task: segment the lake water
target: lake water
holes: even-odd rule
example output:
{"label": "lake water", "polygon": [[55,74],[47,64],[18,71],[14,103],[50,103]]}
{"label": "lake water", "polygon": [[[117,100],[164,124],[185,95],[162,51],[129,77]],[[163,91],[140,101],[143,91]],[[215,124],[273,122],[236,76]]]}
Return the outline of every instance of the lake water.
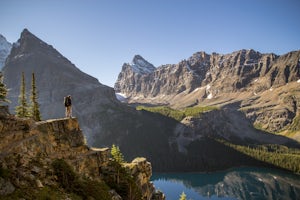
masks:
{"label": "lake water", "polygon": [[166,200],[179,200],[181,192],[183,192],[187,195],[187,200],[200,200],[204,199],[217,200],[255,199],[256,200],[273,199],[296,200],[300,200],[300,176],[298,175],[282,171],[262,168],[239,168],[221,172],[209,173],[153,173],[152,180],[156,188],[163,192],[166,196]]}

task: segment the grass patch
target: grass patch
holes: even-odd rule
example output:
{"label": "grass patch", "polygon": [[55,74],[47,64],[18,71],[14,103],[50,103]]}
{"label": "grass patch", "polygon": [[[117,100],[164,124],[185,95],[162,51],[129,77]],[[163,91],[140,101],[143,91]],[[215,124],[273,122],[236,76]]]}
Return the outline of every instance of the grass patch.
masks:
{"label": "grass patch", "polygon": [[190,116],[195,117],[199,117],[202,113],[218,109],[217,107],[211,106],[199,106],[191,107],[180,110],[173,109],[169,107],[163,106],[151,107],[141,106],[137,106],[136,109],[139,110],[144,110],[155,113],[158,113],[167,117],[175,119],[176,121],[180,121],[184,119],[185,117]]}
{"label": "grass patch", "polygon": [[293,132],[300,131],[300,115],[298,114],[293,120],[293,121],[290,127],[289,126],[289,130]]}

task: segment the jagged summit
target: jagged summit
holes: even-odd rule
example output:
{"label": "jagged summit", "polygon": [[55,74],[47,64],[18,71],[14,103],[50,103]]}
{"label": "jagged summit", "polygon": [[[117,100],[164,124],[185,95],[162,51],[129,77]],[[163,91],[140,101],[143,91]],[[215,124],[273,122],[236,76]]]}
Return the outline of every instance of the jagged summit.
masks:
{"label": "jagged summit", "polygon": [[34,55],[41,56],[47,56],[52,58],[50,59],[64,58],[66,62],[68,60],[62,56],[59,52],[50,45],[49,45],[30,32],[28,29],[24,29],[21,34],[20,37],[17,42],[14,43],[13,46],[12,50],[7,62],[11,62],[22,57],[29,57]]}
{"label": "jagged summit", "polygon": [[27,37],[31,37],[37,39],[39,39],[34,35],[26,28],[25,27],[21,33],[21,35],[20,39],[23,39]]}
{"label": "jagged summit", "polygon": [[[127,86],[132,87],[134,87],[135,83],[135,80],[134,80],[136,76],[140,77],[141,76],[146,76],[150,74],[156,70],[156,69],[152,64],[145,60],[142,56],[138,55],[135,55],[131,63],[124,63],[122,67],[122,72],[124,73],[120,73],[117,81],[115,84],[114,88],[117,94],[121,92],[119,91],[123,91],[121,93],[126,96],[127,92],[125,91]],[[132,81],[128,82],[127,78],[131,76],[131,80]],[[128,91],[129,92],[130,88]]]}
{"label": "jagged summit", "polygon": [[142,56],[138,55],[135,55],[133,59],[131,64],[130,65],[132,69],[133,69],[135,73],[143,74],[147,74],[152,72],[156,69],[152,64],[145,60]]}
{"label": "jagged summit", "polygon": [[8,42],[4,36],[0,34],[0,70],[1,70],[5,63],[5,61],[10,52],[12,47],[11,43]]}

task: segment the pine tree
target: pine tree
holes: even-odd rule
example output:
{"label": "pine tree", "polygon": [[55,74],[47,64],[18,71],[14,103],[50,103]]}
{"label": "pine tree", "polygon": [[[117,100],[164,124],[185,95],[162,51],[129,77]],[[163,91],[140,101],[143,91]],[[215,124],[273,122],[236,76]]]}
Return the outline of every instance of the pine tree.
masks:
{"label": "pine tree", "polygon": [[118,163],[122,163],[124,162],[124,158],[118,146],[117,146],[113,144],[111,150],[111,154],[114,160],[118,162]]}
{"label": "pine tree", "polygon": [[35,75],[36,74],[32,73],[32,77],[31,90],[31,94],[30,99],[31,103],[30,112],[30,116],[36,121],[41,121],[41,117],[39,107],[38,100],[37,102],[38,96],[36,86],[35,79]]}
{"label": "pine tree", "polygon": [[3,75],[0,71],[0,102],[9,102],[6,98],[8,91],[5,84],[3,82]]}
{"label": "pine tree", "polygon": [[186,200],[186,195],[183,191],[180,196],[180,199],[178,200]]}
{"label": "pine tree", "polygon": [[19,101],[18,99],[19,104],[20,105],[16,106],[15,110],[17,118],[18,117],[29,117],[29,112],[28,112],[29,110],[26,97],[26,93],[25,80],[24,72],[22,72],[22,77],[20,89]]}

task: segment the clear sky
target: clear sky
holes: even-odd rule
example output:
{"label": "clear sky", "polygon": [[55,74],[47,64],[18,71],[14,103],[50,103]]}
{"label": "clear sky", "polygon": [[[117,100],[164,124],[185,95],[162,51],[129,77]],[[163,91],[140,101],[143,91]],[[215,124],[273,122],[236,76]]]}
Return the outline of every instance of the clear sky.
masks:
{"label": "clear sky", "polygon": [[215,52],[223,54],[230,53],[242,49],[253,49],[265,53],[273,52],[279,55],[295,50],[300,50],[300,0],[97,0],[0,0],[0,32],[11,43],[17,41],[23,29],[27,29],[41,39],[51,45],[83,71],[97,78],[101,83],[113,87],[123,63],[130,63],[135,54],[139,54],[157,67],[163,64],[174,64],[189,57],[195,52],[202,51],[209,53]]}

